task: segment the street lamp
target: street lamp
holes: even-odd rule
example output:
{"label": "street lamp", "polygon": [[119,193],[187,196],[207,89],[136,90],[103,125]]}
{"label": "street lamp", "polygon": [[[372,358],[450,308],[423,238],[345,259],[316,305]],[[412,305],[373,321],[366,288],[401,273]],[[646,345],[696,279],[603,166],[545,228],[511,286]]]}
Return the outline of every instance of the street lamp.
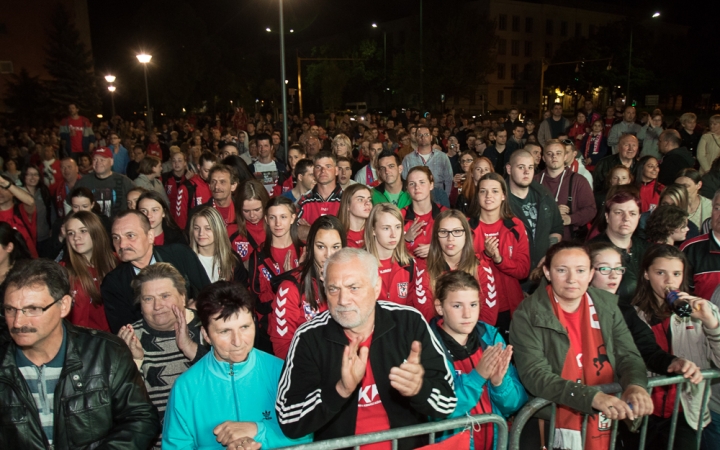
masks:
{"label": "street lamp", "polygon": [[[284,36],[285,32],[284,27],[283,0],[278,0],[279,4],[279,24],[281,63],[281,76],[280,80],[285,80],[285,84],[287,84],[286,76],[285,57],[285,51]],[[285,161],[288,162],[288,152],[289,148],[288,135],[287,108],[287,87],[281,84],[282,95],[283,127],[283,144],[285,152]],[[265,30],[270,31],[270,27]],[[292,28],[289,32],[293,32]]]}
{"label": "street lamp", "polygon": [[108,83],[113,83],[116,79],[117,78],[113,75],[107,75],[106,74],[105,79]]}
{"label": "street lamp", "polygon": [[[382,30],[383,34],[383,49],[384,71],[384,76],[383,83],[385,88],[387,88],[387,58],[386,35],[386,30],[383,26]],[[387,89],[383,90],[385,100],[385,106],[387,109],[387,100],[385,96]],[[378,28],[377,23],[372,23],[372,28]]]}
{"label": "street lamp", "polygon": [[[630,107],[629,103],[631,102],[630,97],[630,91],[631,69],[632,58],[633,40],[633,33],[634,31],[631,22],[631,29],[629,49],[628,75],[627,79],[626,94],[626,98],[625,105]],[[656,12],[652,14],[651,18],[657,18],[661,16],[660,12]]]}
{"label": "street lamp", "polygon": [[147,76],[147,64],[152,60],[152,55],[142,53],[135,56],[138,60],[143,66],[146,91],[147,113],[147,124],[148,132],[150,132],[152,128],[152,114],[150,106],[149,94],[149,90]]}
{"label": "street lamp", "polygon": [[114,93],[116,89],[117,88],[113,85],[107,86],[111,96],[112,113],[112,117],[116,116],[115,115],[114,97]]}

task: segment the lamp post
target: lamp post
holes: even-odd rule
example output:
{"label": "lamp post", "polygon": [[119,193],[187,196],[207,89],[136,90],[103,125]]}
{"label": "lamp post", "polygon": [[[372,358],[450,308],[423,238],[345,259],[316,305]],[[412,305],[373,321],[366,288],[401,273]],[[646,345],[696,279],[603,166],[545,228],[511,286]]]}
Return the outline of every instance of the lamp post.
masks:
{"label": "lamp post", "polygon": [[107,75],[103,78],[109,83],[108,89],[110,93],[111,97],[112,113],[111,119],[115,116],[114,95],[114,93],[116,89],[114,85],[111,84],[117,79],[114,75]]}
{"label": "lamp post", "polygon": [[136,55],[138,60],[143,66],[146,91],[147,113],[147,124],[148,132],[151,132],[153,122],[152,117],[152,113],[150,105],[149,94],[149,90],[147,76],[147,64],[152,60],[152,55],[143,53]]}
{"label": "lamp post", "polygon": [[[384,64],[383,91],[383,95],[385,99],[385,107],[387,108],[386,92],[387,84],[387,57],[386,34],[386,29],[382,26],[383,38],[383,56]],[[372,23],[372,28],[378,28],[377,23]]]}
{"label": "lamp post", "polygon": [[[632,58],[633,42],[633,33],[634,31],[631,22],[631,29],[629,47],[629,54],[628,71],[626,91],[626,98],[625,105],[628,106],[631,101],[630,96],[630,91],[631,69]],[[651,17],[652,19],[660,17],[660,12],[655,12]]]}
{"label": "lamp post", "polygon": [[285,161],[288,162],[288,155],[289,145],[288,141],[287,102],[287,86],[286,73],[285,60],[284,27],[283,0],[279,0],[279,15],[280,37],[281,69],[281,84],[282,96],[283,126],[283,145],[285,152]]}

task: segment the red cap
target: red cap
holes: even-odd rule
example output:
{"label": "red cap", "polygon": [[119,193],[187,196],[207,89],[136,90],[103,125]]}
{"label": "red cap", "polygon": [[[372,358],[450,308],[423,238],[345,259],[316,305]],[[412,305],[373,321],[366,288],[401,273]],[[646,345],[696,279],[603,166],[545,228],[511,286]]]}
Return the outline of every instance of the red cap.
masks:
{"label": "red cap", "polygon": [[101,157],[108,158],[112,159],[114,156],[112,150],[107,147],[98,147],[100,148],[95,149],[93,153],[93,157],[99,156]]}

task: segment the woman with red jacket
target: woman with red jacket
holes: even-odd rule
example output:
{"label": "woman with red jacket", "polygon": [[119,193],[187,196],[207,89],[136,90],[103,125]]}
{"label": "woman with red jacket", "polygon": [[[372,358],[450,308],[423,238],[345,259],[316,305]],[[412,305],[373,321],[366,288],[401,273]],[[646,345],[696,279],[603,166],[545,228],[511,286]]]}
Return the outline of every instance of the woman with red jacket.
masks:
{"label": "woman with red jacket", "polygon": [[580,148],[581,143],[586,134],[590,131],[590,127],[587,121],[587,117],[584,111],[578,111],[575,122],[573,123],[568,131],[568,137],[574,141],[576,148]]}
{"label": "woman with red jacket", "polygon": [[347,244],[344,230],[339,220],[333,216],[326,215],[317,219],[310,228],[307,243],[304,261],[296,268],[282,275],[283,280],[279,284],[276,295],[273,302],[268,325],[270,338],[275,356],[285,359],[295,332],[299,326],[327,309],[324,286],[321,278],[324,261]]}
{"label": "woman with red jacket", "polygon": [[480,179],[477,192],[470,207],[469,223],[474,233],[474,251],[491,266],[496,277],[499,302],[496,326],[506,333],[509,329],[510,317],[524,297],[519,281],[528,277],[530,270],[529,240],[523,222],[513,215],[507,202],[508,188],[502,176],[496,173],[487,173]]}
{"label": "woman with red jacket", "polygon": [[374,206],[369,216],[365,233],[366,250],[377,258],[379,263],[379,275],[382,281],[382,288],[379,299],[386,300],[399,304],[411,306],[419,310],[428,321],[434,317],[435,312],[430,293],[429,281],[424,267],[420,267],[416,261],[402,244],[404,235],[402,215],[399,209],[391,203],[381,203]]}
{"label": "woman with red jacket", "polygon": [[246,266],[253,252],[260,251],[266,239],[265,217],[266,207],[270,199],[266,189],[258,180],[246,180],[238,188],[237,199],[235,203],[238,231],[229,237],[233,248],[241,257]]}
{"label": "woman with red jacket", "polygon": [[64,225],[68,248],[63,260],[59,262],[69,270],[73,296],[73,307],[67,319],[73,324],[103,331],[110,332],[110,328],[107,321],[100,291],[100,286],[105,275],[115,268],[117,264],[117,259],[113,253],[110,241],[101,221],[94,213],[87,211],[81,211],[70,214],[66,219]]}
{"label": "woman with red jacket", "polygon": [[361,249],[365,249],[365,231],[367,219],[372,208],[372,193],[369,187],[358,183],[350,186],[343,191],[338,217],[343,226],[347,236],[347,243],[348,247]]}
{"label": "woman with red jacket", "polygon": [[641,202],[641,213],[654,210],[659,204],[660,195],[665,188],[665,186],[658,182],[657,179],[659,172],[659,162],[654,156],[646,155],[641,158],[637,163],[635,169],[635,182],[639,189]]}
{"label": "woman with red jacket", "polygon": [[497,304],[498,296],[495,276],[489,262],[477,256],[473,247],[473,234],[466,218],[459,210],[451,209],[442,212],[438,215],[434,224],[429,254],[427,261],[427,275],[430,281],[431,293],[435,298],[435,282],[443,274],[452,270],[462,271],[474,277],[478,282],[480,286],[479,298],[480,302],[480,320],[494,326],[497,320],[498,309]]}
{"label": "woman with red jacket", "polygon": [[422,267],[425,267],[425,260],[428,255],[432,229],[435,217],[446,208],[433,202],[430,194],[434,188],[434,176],[427,166],[417,166],[410,169],[406,177],[408,193],[413,203],[402,210],[402,216],[404,220],[404,239],[408,250]]}

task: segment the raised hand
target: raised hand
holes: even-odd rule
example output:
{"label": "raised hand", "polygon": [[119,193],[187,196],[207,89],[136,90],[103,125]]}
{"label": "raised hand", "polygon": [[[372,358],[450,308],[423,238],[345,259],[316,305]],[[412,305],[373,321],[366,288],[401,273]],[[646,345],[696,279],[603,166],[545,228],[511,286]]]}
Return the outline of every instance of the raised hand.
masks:
{"label": "raised hand", "polygon": [[502,352],[502,348],[501,343],[488,347],[484,350],[481,358],[475,369],[480,376],[487,380],[493,375],[500,361],[500,357]]}
{"label": "raised hand", "polygon": [[422,386],[424,373],[424,369],[421,363],[421,358],[422,344],[418,341],[413,341],[410,353],[405,362],[398,367],[393,367],[390,372],[389,377],[392,387],[399,391],[400,394],[406,397],[411,397],[417,394],[420,390]]}
{"label": "raised hand", "polygon": [[182,351],[186,358],[190,359],[192,362],[196,355],[198,347],[197,343],[193,342],[189,335],[185,315],[184,309],[179,308],[175,305],[171,305],[171,309],[176,318],[176,322],[174,326],[176,343],[180,351]]}
{"label": "raised hand", "polygon": [[502,257],[500,253],[499,246],[499,238],[491,236],[486,238],[485,243],[485,250],[486,255],[490,257],[497,265],[502,261]]}
{"label": "raised hand", "polygon": [[337,392],[344,398],[348,398],[362,381],[366,371],[369,349],[366,347],[360,347],[361,338],[355,338],[351,340],[349,345],[345,347],[343,354],[341,373],[341,378],[336,385]]}
{"label": "raised hand", "polygon": [[412,242],[418,237],[427,223],[424,221],[420,221],[417,217],[413,222],[411,226],[405,234],[405,240],[408,242]]}
{"label": "raised hand", "polygon": [[131,352],[134,359],[139,360],[144,359],[144,351],[142,347],[140,342],[134,332],[133,326],[128,324],[122,327],[119,331],[118,335],[128,346]]}
{"label": "raised hand", "polygon": [[717,328],[720,324],[718,320],[714,315],[713,310],[709,301],[698,297],[692,296],[681,291],[678,295],[679,298],[687,301],[691,306],[693,311],[691,317],[695,319],[700,320],[705,328],[712,329]]}

